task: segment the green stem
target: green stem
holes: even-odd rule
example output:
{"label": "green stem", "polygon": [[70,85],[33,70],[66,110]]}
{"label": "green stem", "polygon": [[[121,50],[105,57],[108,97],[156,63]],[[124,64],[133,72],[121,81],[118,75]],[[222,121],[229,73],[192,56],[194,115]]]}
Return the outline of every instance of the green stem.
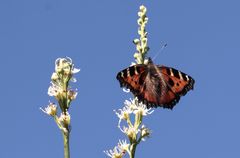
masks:
{"label": "green stem", "polygon": [[131,143],[130,152],[130,158],[134,158],[135,156],[135,154],[137,143],[133,143],[132,145]]}
{"label": "green stem", "polygon": [[65,132],[63,130],[62,135],[63,133],[64,147],[64,158],[70,158],[69,142],[69,131]]}
{"label": "green stem", "polygon": [[138,112],[135,116],[135,121],[134,125],[135,129],[138,129],[142,122],[142,115],[139,113]]}

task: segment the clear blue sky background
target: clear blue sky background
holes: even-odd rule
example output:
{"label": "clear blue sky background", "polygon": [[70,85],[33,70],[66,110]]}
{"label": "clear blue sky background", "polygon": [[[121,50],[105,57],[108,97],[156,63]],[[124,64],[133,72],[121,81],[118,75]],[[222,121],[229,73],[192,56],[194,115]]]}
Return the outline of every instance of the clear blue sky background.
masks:
{"label": "clear blue sky background", "polygon": [[69,0],[0,0],[0,18],[1,90],[0,95],[1,99],[0,158],[63,158],[62,141],[62,136],[54,121],[40,111],[39,107],[47,105],[49,100],[55,101],[47,95],[47,91],[53,70],[55,58],[68,56],[72,58],[76,66],[82,69],[76,76],[79,81],[74,85],[79,91],[79,95],[72,105],[70,111],[72,119],[71,148],[71,158],[95,158],[106,157],[102,150],[111,149],[119,140],[125,138],[117,127],[118,119],[112,110],[122,107],[124,100],[131,98],[131,94],[124,93],[115,77],[117,72],[130,65],[133,60],[133,55],[135,48],[131,41],[137,36],[137,14],[139,6],[143,4],[147,6],[149,21],[147,27],[150,50],[149,55],[154,56],[164,42],[169,45],[153,62],[176,68],[192,76],[196,80],[195,89],[182,98],[173,111],[159,108],[143,122],[153,131],[152,137],[138,147],[136,157],[141,158],[151,157],[164,158],[240,158],[240,118],[239,87],[240,75],[239,71],[240,49],[240,2],[236,0],[203,0],[199,1],[187,0],[161,0],[157,1],[117,0],[91,0],[85,1]]}

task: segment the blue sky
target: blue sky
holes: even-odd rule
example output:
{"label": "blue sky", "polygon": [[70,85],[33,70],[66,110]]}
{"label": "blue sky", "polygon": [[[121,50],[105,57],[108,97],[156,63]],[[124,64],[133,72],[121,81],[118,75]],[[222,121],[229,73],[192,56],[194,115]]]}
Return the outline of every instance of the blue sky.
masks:
{"label": "blue sky", "polygon": [[123,92],[115,78],[117,72],[130,65],[133,60],[133,54],[135,50],[132,40],[137,37],[137,13],[140,5],[144,4],[148,9],[149,22],[147,27],[150,51],[148,56],[154,56],[165,42],[169,46],[155,59],[155,63],[173,67],[190,75],[196,80],[195,89],[182,98],[173,111],[159,108],[143,122],[153,131],[151,138],[144,142],[137,148],[136,158],[155,157],[173,158],[177,157],[193,158],[240,158],[240,129],[239,122],[240,118],[239,93],[239,87],[240,76],[239,71],[240,33],[239,8],[240,2],[236,0],[204,0],[200,1],[184,0],[136,1],[90,0],[86,1],[72,0],[0,0],[0,29],[1,79],[1,129],[0,158],[32,157],[36,158],[49,157],[63,157],[62,142],[62,136],[54,121],[40,111],[39,107],[47,105],[49,100],[55,101],[47,95],[47,91],[53,70],[55,58],[68,56],[72,58],[76,66],[81,68],[81,72],[75,76],[79,80],[74,86],[80,91],[77,99],[72,103],[70,111],[72,120],[71,145],[71,158],[82,157],[106,157],[102,151],[112,148],[118,140],[125,138],[117,127],[118,120],[113,110],[122,107],[124,100],[133,96]]}

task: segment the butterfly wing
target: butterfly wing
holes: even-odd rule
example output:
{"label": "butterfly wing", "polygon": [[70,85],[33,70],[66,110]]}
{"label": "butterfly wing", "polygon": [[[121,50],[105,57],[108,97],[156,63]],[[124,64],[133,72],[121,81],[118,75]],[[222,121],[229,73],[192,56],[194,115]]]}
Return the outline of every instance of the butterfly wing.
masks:
{"label": "butterfly wing", "polygon": [[173,108],[180,99],[180,97],[185,95],[188,91],[194,88],[194,79],[190,76],[184,73],[173,68],[162,66],[158,66],[158,68],[160,72],[160,79],[161,77],[163,81],[167,88],[165,89],[167,89],[164,94],[160,96],[160,100],[161,104],[169,106],[171,108]]}
{"label": "butterfly wing", "polygon": [[194,88],[194,83],[195,83],[194,79],[190,76],[184,73],[173,68],[162,66],[160,66],[159,69],[165,81],[166,82],[167,82],[170,87],[171,87],[172,91],[180,96],[184,96],[188,91]]}
{"label": "butterfly wing", "polygon": [[121,71],[117,74],[117,80],[119,80],[120,84],[121,87],[125,87],[129,89],[136,97],[142,90],[142,86],[146,77],[147,72],[146,65],[142,64],[138,64],[140,65],[135,65],[127,68]]}

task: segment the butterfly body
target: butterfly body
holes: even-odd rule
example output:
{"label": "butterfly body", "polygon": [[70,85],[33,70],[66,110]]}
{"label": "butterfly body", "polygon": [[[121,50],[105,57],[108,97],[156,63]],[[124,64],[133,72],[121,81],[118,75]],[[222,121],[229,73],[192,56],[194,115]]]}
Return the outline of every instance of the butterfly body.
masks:
{"label": "butterfly body", "polygon": [[117,78],[120,82],[120,86],[128,88],[140,101],[147,105],[148,108],[152,107],[156,107],[160,106],[160,107],[172,109],[176,105],[180,99],[180,97],[185,95],[189,90],[193,89],[194,83],[194,79],[188,75],[173,68],[157,65],[152,62],[150,58],[148,64],[139,64],[131,66],[121,71],[117,74]]}

